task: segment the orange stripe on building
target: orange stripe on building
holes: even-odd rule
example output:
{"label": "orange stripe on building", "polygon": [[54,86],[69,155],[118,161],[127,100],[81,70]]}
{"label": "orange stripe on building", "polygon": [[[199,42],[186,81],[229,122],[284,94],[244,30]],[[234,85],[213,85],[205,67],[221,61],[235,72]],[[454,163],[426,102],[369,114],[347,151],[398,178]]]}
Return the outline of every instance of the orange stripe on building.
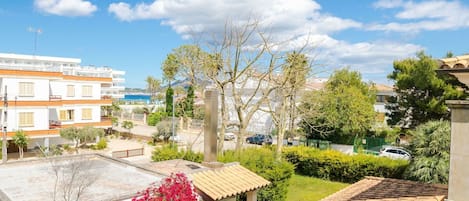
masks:
{"label": "orange stripe on building", "polygon": [[93,104],[108,105],[112,104],[112,100],[108,99],[101,99],[97,100],[61,100],[62,104]]}
{"label": "orange stripe on building", "polygon": [[8,101],[8,104],[10,107],[15,106],[21,107],[22,106],[61,106],[63,105],[61,101]]}
{"label": "orange stripe on building", "polygon": [[110,105],[112,104],[112,100],[106,99],[101,99],[97,100],[63,100],[43,101],[8,101],[8,105],[11,107],[18,106],[16,107],[33,106],[63,106],[64,104],[73,105],[85,104],[90,105]]}
{"label": "orange stripe on building", "polygon": [[[36,130],[28,131],[24,130],[24,132],[27,136],[32,137],[36,136],[51,135],[57,135],[59,134],[59,130],[57,129],[50,129],[48,130]],[[7,136],[10,137],[14,136],[17,133],[13,132],[7,132]]]}
{"label": "orange stripe on building", "polygon": [[0,75],[4,75],[23,76],[27,76],[46,77],[57,77],[59,78],[63,76],[63,73],[61,72],[42,71],[37,71],[19,70],[14,70],[4,69],[0,69]]}
{"label": "orange stripe on building", "polygon": [[112,78],[108,77],[95,77],[81,76],[63,75],[63,79],[66,80],[86,81],[91,81],[108,82],[112,82]]}
{"label": "orange stripe on building", "polygon": [[37,71],[21,70],[1,69],[0,70],[0,75],[20,76],[45,77],[50,77],[61,78],[65,80],[86,81],[108,82],[112,82],[112,78],[110,77],[99,77],[81,76],[65,75],[61,72],[43,71]]}

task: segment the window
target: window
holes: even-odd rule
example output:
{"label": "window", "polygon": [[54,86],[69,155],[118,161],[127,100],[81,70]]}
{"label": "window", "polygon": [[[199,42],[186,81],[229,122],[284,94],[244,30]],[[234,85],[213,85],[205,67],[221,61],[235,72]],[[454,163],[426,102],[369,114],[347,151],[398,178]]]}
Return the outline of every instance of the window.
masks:
{"label": "window", "polygon": [[60,120],[65,121],[70,121],[74,119],[74,110],[61,110],[60,113]]}
{"label": "window", "polygon": [[88,85],[84,85],[86,86],[82,86],[82,96],[85,97],[92,97],[92,86]]}
{"label": "window", "polygon": [[30,82],[20,82],[19,85],[19,96],[34,96],[34,83]]}
{"label": "window", "polygon": [[32,112],[20,112],[19,115],[19,127],[33,127],[34,125],[34,113]]}
{"label": "window", "polygon": [[92,109],[90,108],[85,108],[83,109],[82,110],[82,120],[91,120],[92,118]]}
{"label": "window", "polygon": [[67,97],[74,97],[75,95],[75,89],[74,85],[67,85]]}

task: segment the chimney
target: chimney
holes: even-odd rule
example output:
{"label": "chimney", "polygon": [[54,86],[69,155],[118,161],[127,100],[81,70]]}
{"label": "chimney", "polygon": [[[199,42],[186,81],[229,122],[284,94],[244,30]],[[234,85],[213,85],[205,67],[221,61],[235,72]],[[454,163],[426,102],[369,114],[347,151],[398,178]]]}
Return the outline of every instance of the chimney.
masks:
{"label": "chimney", "polygon": [[[469,162],[469,147],[467,146],[469,142],[469,136],[468,132],[469,128],[469,100],[447,100],[446,103],[451,111],[451,136],[450,159],[450,164],[448,188],[448,197],[447,201],[456,201],[467,200],[469,197],[469,168],[468,170]],[[468,74],[469,66],[469,55],[457,56],[459,57],[440,59],[440,67],[437,71],[450,74],[456,77],[459,81],[469,87],[469,78]],[[461,67],[460,64],[464,64]]]}
{"label": "chimney", "polygon": [[205,92],[205,109],[204,132],[204,160],[202,164],[203,165],[210,168],[216,168],[223,167],[223,163],[217,162],[217,139],[218,117],[218,91],[215,89],[207,89]]}

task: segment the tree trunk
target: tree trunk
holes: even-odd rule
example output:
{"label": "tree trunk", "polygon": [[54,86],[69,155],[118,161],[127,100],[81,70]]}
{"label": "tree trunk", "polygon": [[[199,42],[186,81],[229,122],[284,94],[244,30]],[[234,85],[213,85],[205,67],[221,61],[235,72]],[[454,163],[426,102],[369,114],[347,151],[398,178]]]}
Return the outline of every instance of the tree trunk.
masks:
{"label": "tree trunk", "polygon": [[19,150],[19,155],[20,159],[23,159],[23,147],[22,146],[18,146]]}
{"label": "tree trunk", "polygon": [[245,125],[241,123],[240,124],[239,132],[238,137],[238,141],[237,139],[235,150],[239,157],[240,152],[241,154],[242,147],[244,143],[244,136],[246,136],[247,128],[246,130],[246,125]]}
{"label": "tree trunk", "polygon": [[[228,119],[227,113],[226,110],[226,105],[224,89],[222,88],[221,87],[220,92],[221,102],[220,109],[222,121],[221,122],[219,137],[218,144],[218,153],[223,153],[224,141],[225,130]],[[240,138],[238,135],[238,140],[239,142]]]}
{"label": "tree trunk", "polygon": [[281,160],[282,149],[283,145],[283,140],[286,128],[288,123],[287,122],[286,116],[287,116],[286,111],[287,105],[286,103],[288,99],[286,98],[284,98],[281,103],[281,105],[279,109],[280,110],[278,114],[279,114],[278,125],[277,124],[278,130],[277,139],[276,156],[276,160],[279,161]]}

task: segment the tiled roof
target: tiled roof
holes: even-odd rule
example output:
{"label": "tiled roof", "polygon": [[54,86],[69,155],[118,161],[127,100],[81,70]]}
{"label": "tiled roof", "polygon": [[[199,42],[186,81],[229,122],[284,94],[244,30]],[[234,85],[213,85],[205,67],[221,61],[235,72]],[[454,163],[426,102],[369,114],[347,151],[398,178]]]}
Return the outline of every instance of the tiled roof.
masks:
{"label": "tiled roof", "polygon": [[364,177],[366,178],[349,186],[323,199],[322,201],[395,201],[411,200],[422,201],[442,201],[447,197],[448,189],[446,185],[441,185],[427,184],[410,181],[395,179],[372,177]]}
{"label": "tiled roof", "polygon": [[233,196],[242,193],[258,189],[266,186],[270,184],[270,182],[240,165],[236,164],[220,168],[202,171],[191,174],[194,186],[201,191],[214,200],[219,200]]}
{"label": "tiled roof", "polygon": [[463,69],[468,69],[469,67],[469,55],[463,55],[461,56],[460,56],[449,58],[440,59],[441,64],[440,69],[450,70]]}

